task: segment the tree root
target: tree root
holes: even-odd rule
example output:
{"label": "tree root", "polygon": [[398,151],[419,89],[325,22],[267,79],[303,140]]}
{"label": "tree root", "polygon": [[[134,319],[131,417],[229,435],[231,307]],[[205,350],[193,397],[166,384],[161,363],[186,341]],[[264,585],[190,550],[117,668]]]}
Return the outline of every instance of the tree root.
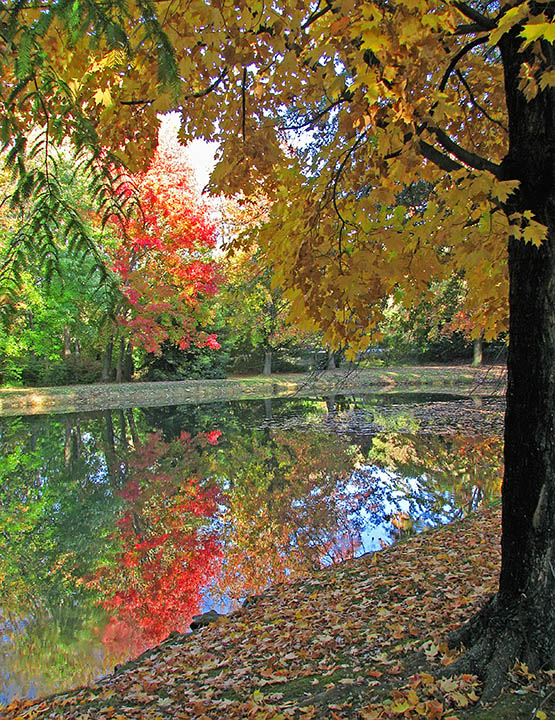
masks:
{"label": "tree root", "polygon": [[481,697],[481,704],[489,704],[497,698],[506,684],[509,672],[517,660],[526,663],[531,671],[553,666],[553,638],[545,644],[545,638],[540,639],[541,629],[535,628],[532,633],[519,620],[519,607],[499,609],[496,597],[492,597],[481,611],[468,622],[449,636],[448,643],[450,647],[465,647],[466,651],[461,657],[442,671],[443,675],[449,676],[466,673],[477,675],[483,682],[483,691]]}

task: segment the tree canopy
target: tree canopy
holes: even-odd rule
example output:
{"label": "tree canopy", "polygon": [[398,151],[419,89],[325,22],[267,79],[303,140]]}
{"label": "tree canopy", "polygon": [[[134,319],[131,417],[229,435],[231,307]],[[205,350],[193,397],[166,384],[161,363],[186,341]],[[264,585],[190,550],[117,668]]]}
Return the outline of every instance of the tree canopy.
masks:
{"label": "tree canopy", "polygon": [[[462,271],[469,285],[467,304],[471,322],[490,337],[505,311],[509,283],[510,344],[503,500],[503,560],[499,593],[461,637],[470,648],[465,662],[488,677],[487,696],[516,655],[533,666],[554,665],[554,611],[545,600],[554,594],[553,552],[555,453],[554,437],[555,277],[555,91],[553,2],[515,2],[404,0],[389,3],[335,0],[313,2],[189,2],[33,0],[3,3],[0,18],[2,93],[1,137],[18,180],[15,202],[34,192],[43,219],[56,208],[56,181],[48,142],[68,137],[91,174],[96,196],[111,216],[124,200],[117,178],[118,163],[139,164],[151,154],[156,114],[175,107],[182,114],[182,133],[219,140],[219,162],[210,180],[214,189],[249,193],[262,187],[273,203],[270,220],[258,241],[276,268],[275,282],[284,289],[294,314],[307,325],[324,328],[326,340],[363,348],[381,315],[383,298],[402,288],[407,304],[427,296],[430,281]],[[84,235],[74,214],[68,227],[79,243]],[[23,234],[10,249],[8,259],[26,245]],[[45,161],[33,170],[26,159],[39,156]],[[47,259],[50,239],[39,224]],[[30,127],[43,128],[33,141],[28,141]]]}

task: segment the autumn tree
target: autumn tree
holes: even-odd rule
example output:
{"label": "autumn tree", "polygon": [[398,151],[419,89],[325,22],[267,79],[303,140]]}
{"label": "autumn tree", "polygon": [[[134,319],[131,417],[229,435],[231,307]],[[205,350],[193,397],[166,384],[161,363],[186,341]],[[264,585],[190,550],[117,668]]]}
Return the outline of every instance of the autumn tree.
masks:
{"label": "autumn tree", "polygon": [[[504,453],[502,565],[498,593],[458,635],[469,649],[456,668],[476,670],[486,678],[485,698],[494,695],[516,656],[533,668],[555,664],[553,551],[555,520],[555,282],[555,121],[553,3],[405,0],[389,3],[335,0],[314,3],[200,2],[166,4],[110,0],[100,3],[62,1],[37,8],[36,2],[4,2],[1,13],[2,135],[21,182],[15,196],[42,190],[51,178],[44,170],[30,172],[22,159],[28,126],[41,123],[51,135],[71,137],[78,152],[89,151],[97,176],[118,158],[137,163],[151,142],[156,114],[172,106],[181,108],[184,132],[220,140],[220,162],[212,175],[213,186],[249,193],[262,182],[273,203],[272,217],[259,241],[276,269],[276,283],[285,289],[294,315],[323,327],[328,341],[365,347],[369,330],[380,319],[383,299],[402,286],[409,303],[426,296],[430,276],[440,279],[463,268],[470,287],[467,308],[480,310],[486,337],[491,336],[509,286],[509,326],[508,382]],[[427,181],[433,188],[418,214],[395,204],[399,193],[414,181]],[[44,213],[56,211],[46,197]]]}
{"label": "autumn tree", "polygon": [[184,632],[201,606],[201,591],[218,571],[222,552],[216,533],[208,527],[208,521],[217,513],[219,493],[218,485],[205,479],[206,460],[203,448],[217,444],[220,432],[216,430],[193,438],[185,431],[170,445],[154,432],[135,448],[128,459],[128,474],[119,494],[125,502],[112,539],[120,551],[99,566],[86,585],[100,592],[99,603],[111,613],[111,621],[102,634],[109,645],[116,635],[124,635],[138,653],[160,642],[174,629]]}
{"label": "autumn tree", "polygon": [[271,205],[267,197],[259,193],[246,197],[239,193],[236,197],[220,197],[221,231],[223,244],[227,251],[225,258],[225,279],[219,300],[227,320],[229,340],[236,354],[258,355],[263,362],[263,375],[271,375],[279,351],[305,340],[308,333],[299,331],[289,319],[289,302],[280,287],[273,284],[273,271],[266,261],[256,239],[261,226],[268,221]]}
{"label": "autumn tree", "polygon": [[[201,198],[196,186],[193,172],[187,160],[185,148],[176,141],[165,140],[157,149],[147,171],[128,178],[124,183],[124,192],[131,197],[136,189],[138,204],[135,213],[124,217],[114,216],[114,221],[120,240],[113,254],[113,269],[119,278],[121,299],[115,314],[119,332],[120,343],[116,378],[122,380],[122,365],[135,347],[148,353],[160,355],[163,342],[185,351],[193,342],[199,347],[219,348],[215,335],[201,329],[210,320],[201,299],[215,295],[217,287],[217,267],[210,254],[215,245],[215,225],[209,205]],[[111,338],[107,350],[111,353],[112,342]]]}

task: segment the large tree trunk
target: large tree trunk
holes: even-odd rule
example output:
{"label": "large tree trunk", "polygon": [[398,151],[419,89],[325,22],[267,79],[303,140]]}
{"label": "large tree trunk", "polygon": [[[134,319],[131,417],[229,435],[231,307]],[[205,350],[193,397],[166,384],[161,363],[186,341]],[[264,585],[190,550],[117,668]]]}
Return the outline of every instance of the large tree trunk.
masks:
{"label": "large tree trunk", "polygon": [[[509,152],[503,164],[503,179],[519,179],[520,188],[509,200],[508,214],[531,210],[537,220],[548,227],[548,236],[540,248],[516,238],[509,239],[510,315],[507,403],[505,422],[505,472],[502,493],[502,562],[498,593],[477,617],[456,635],[470,649],[454,669],[477,671],[485,680],[484,699],[489,700],[497,694],[512,663],[518,658],[532,668],[555,668],[555,481],[555,92],[552,87],[528,102],[517,88],[520,63],[526,60],[526,54],[519,55],[520,40],[517,28],[501,40],[509,121]],[[554,49],[550,45],[543,49],[553,64]]]}
{"label": "large tree trunk", "polygon": [[130,382],[132,379],[134,371],[133,352],[133,347],[131,342],[129,341],[125,350],[122,372],[122,377],[124,382]]}
{"label": "large tree trunk", "polygon": [[125,352],[125,342],[124,338],[120,338],[120,342],[118,356],[116,366],[116,373],[115,382],[119,384],[122,382],[123,376],[123,371]]}
{"label": "large tree trunk", "polygon": [[68,326],[64,326],[64,348],[63,355],[66,360],[71,354],[71,340],[70,331]]}

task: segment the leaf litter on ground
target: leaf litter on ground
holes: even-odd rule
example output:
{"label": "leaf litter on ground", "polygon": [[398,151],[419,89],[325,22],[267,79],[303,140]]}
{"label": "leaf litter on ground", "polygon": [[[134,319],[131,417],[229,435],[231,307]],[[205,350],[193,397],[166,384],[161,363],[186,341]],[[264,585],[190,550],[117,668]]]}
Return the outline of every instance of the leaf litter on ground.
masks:
{"label": "leaf litter on ground", "polygon": [[[453,524],[408,539],[378,553],[371,553],[315,573],[299,581],[272,587],[240,610],[188,635],[173,634],[161,644],[91,685],[38,700],[15,701],[0,710],[3,720],[44,720],[52,718],[114,720],[198,720],[251,718],[255,720],[348,720],[381,720],[422,718],[460,720],[478,716],[475,709],[480,693],[480,683],[474,675],[441,676],[459,654],[447,647],[446,635],[474,614],[495,590],[499,568],[500,509],[491,507]],[[511,677],[508,711],[500,707],[491,714],[478,715],[486,719],[549,718],[551,697],[546,689],[554,674],[535,675],[517,663]]]}

